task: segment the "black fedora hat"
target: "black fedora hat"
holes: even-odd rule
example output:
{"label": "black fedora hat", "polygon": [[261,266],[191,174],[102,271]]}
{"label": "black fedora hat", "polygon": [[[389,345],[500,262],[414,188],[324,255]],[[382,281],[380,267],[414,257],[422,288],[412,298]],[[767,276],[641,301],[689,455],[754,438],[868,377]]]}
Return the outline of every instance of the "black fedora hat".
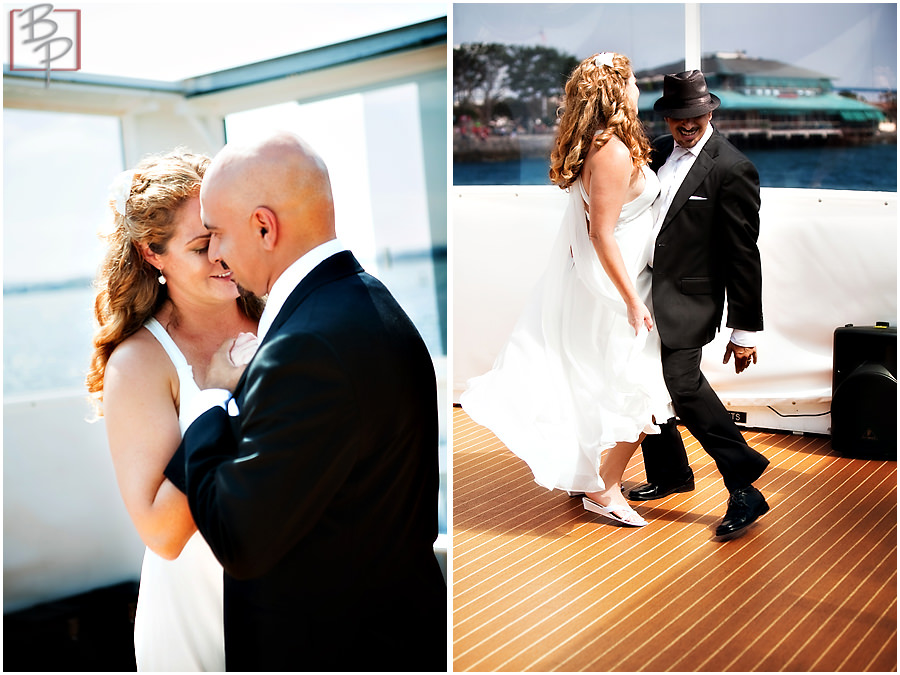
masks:
{"label": "black fedora hat", "polygon": [[692,70],[676,74],[664,76],[663,96],[654,103],[654,110],[666,117],[677,119],[686,119],[700,116],[718,108],[720,104],[720,99],[709,92],[705,78],[699,70]]}

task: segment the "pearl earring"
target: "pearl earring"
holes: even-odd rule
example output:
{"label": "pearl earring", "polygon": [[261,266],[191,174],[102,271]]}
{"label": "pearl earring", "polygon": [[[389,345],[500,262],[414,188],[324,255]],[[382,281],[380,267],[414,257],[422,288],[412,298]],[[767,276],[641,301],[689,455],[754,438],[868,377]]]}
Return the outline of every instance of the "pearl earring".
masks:
{"label": "pearl earring", "polygon": [[160,285],[165,285],[167,281],[165,277],[161,272],[158,278],[158,281]]}

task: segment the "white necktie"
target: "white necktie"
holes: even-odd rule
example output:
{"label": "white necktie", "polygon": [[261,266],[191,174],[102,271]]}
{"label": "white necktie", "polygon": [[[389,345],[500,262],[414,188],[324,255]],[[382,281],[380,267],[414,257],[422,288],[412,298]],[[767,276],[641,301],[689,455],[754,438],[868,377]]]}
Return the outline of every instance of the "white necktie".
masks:
{"label": "white necktie", "polygon": [[671,204],[676,189],[681,182],[677,180],[678,166],[685,157],[690,154],[688,150],[676,144],[668,159],[660,170],[658,175],[663,192],[658,199],[654,202],[653,209],[654,221],[657,225],[657,229],[661,224],[659,222],[660,214],[665,214]]}
{"label": "white necktie", "polygon": [[658,177],[662,191],[651,207],[654,225],[649,245],[648,263],[652,268],[654,260],[655,240],[661,229],[663,221],[674,198],[674,195],[682,181],[678,179],[678,170],[682,160],[690,154],[688,150],[676,144],[668,159],[659,170]]}
{"label": "white necktie", "polygon": [[689,153],[689,150],[675,143],[672,153],[670,155],[669,160],[679,161],[681,158]]}

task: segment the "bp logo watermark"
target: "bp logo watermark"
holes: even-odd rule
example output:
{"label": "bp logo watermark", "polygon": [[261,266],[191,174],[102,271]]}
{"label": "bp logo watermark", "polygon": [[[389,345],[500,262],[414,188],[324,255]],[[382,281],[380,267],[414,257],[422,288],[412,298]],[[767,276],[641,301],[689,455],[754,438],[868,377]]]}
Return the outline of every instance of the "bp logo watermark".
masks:
{"label": "bp logo watermark", "polygon": [[52,4],[44,3],[21,9],[10,10],[9,22],[10,28],[10,50],[9,71],[46,71],[46,85],[49,86],[50,71],[78,71],[81,66],[81,46],[80,42],[81,24],[81,10],[73,9],[56,9]]}

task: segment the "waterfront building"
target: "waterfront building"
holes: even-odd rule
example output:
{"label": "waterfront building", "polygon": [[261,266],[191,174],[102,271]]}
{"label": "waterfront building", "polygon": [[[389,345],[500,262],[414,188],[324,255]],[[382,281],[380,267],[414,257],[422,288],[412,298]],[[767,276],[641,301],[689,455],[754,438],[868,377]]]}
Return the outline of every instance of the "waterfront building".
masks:
{"label": "waterfront building", "polygon": [[[884,113],[877,107],[851,96],[838,93],[829,75],[773,60],[749,57],[743,52],[705,54],[701,61],[701,69],[706,78],[710,91],[721,99],[721,106],[714,114],[716,129],[742,146],[789,144],[842,143],[870,142],[881,137],[880,127],[886,120]],[[682,61],[635,73],[641,92],[640,115],[651,137],[668,131],[663,118],[653,110],[653,104],[662,94],[664,75],[684,70]]]}

